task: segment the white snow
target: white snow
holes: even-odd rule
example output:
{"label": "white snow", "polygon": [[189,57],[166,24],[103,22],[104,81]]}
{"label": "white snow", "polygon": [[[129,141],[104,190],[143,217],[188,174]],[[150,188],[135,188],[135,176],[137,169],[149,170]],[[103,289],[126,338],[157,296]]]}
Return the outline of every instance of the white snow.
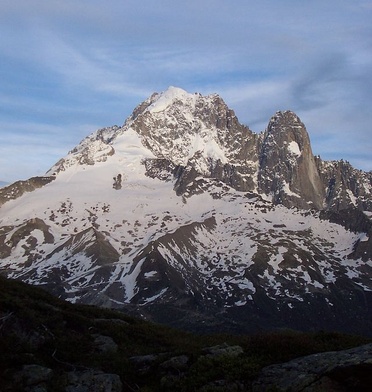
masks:
{"label": "white snow", "polygon": [[269,265],[272,266],[273,270],[274,273],[277,274],[280,268],[279,266],[280,264],[283,260],[283,255],[287,250],[288,249],[282,246],[280,246],[276,249],[277,253],[278,254],[273,255],[269,261],[268,262]]}
{"label": "white snow", "polygon": [[146,298],[146,299],[143,303],[143,304],[147,304],[152,302],[164,295],[165,293],[168,289],[169,288],[165,288],[163,289],[158,293],[150,297]]}
{"label": "white snow", "polygon": [[147,279],[155,277],[158,273],[157,271],[150,271],[145,273],[144,272],[144,277]]}
{"label": "white snow", "polygon": [[41,244],[43,243],[45,238],[44,234],[41,230],[37,229],[35,229],[30,232],[30,236],[35,238],[37,241],[37,243]]}
{"label": "white snow", "polygon": [[126,301],[130,303],[130,301],[138,291],[138,286],[137,288],[136,282],[137,278],[140,273],[142,265],[145,259],[144,258],[140,260],[134,268],[132,272],[129,272],[123,276],[122,275],[121,282],[126,290]]}
{"label": "white snow", "polygon": [[165,110],[176,100],[191,101],[195,101],[195,95],[193,95],[180,88],[170,86],[165,92],[161,93],[157,99],[147,110],[152,113],[156,113],[161,112]]}
{"label": "white snow", "polygon": [[352,204],[355,206],[357,205],[357,200],[355,196],[352,192],[351,190],[347,190],[347,193]]}
{"label": "white snow", "polygon": [[290,185],[287,182],[283,181],[283,183],[282,188],[285,193],[290,196],[294,196],[295,197],[300,198],[302,197],[298,194],[294,192],[290,189]]}
{"label": "white snow", "polygon": [[299,146],[297,142],[293,141],[291,141],[288,145],[288,149],[290,153],[297,157],[301,156],[301,151]]}
{"label": "white snow", "polygon": [[215,140],[211,137],[203,137],[199,134],[195,134],[192,141],[191,140],[189,153],[187,159],[184,163],[185,165],[187,162],[187,160],[191,158],[198,152],[202,153],[203,157],[210,158],[216,161],[219,160],[223,163],[227,163],[229,161],[226,157],[225,153]]}
{"label": "white snow", "polygon": [[361,243],[362,242],[368,242],[369,240],[369,235],[368,237],[367,233],[362,233],[362,234],[359,239]]}

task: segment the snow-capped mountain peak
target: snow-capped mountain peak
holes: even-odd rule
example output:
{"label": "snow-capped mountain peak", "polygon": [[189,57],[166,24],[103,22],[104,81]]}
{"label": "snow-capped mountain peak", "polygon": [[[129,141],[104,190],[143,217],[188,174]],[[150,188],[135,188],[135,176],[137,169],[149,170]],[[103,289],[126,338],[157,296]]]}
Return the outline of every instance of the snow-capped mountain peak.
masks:
{"label": "snow-capped mountain peak", "polygon": [[0,189],[0,272],[8,276],[43,286],[69,301],[132,309],[160,321],[176,319],[179,325],[192,323],[189,311],[205,320],[234,322],[243,330],[266,327],[267,320],[277,327],[306,327],[311,324],[313,312],[322,313],[316,325],[336,325],[347,320],[362,320],[358,328],[368,327],[370,314],[364,314],[372,287],[372,174],[355,170],[346,162],[325,162],[313,156],[309,136],[302,121],[291,111],[277,112],[271,119],[265,132],[256,134],[239,122],[235,114],[218,95],[190,94],[181,89],[171,87],[163,93],[156,93],[135,108],[123,125],[101,129],[88,136],[62,159],[43,177],[22,181]]}
{"label": "snow-capped mountain peak", "polygon": [[170,86],[167,90],[162,93],[153,95],[152,98],[154,102],[146,109],[151,113],[156,113],[164,111],[176,101],[180,101],[184,104],[186,103],[191,106],[195,106],[196,99],[199,94],[191,94],[180,88],[176,87]]}

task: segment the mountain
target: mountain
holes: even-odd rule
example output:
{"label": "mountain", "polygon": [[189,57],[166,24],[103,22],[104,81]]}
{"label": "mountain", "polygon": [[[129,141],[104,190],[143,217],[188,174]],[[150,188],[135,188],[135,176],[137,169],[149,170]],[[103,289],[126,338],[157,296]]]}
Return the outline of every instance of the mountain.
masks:
{"label": "mountain", "polygon": [[41,286],[55,295],[73,302],[116,308],[155,321],[194,330],[243,332],[277,328],[328,329],[371,335],[372,275],[372,174],[355,169],[346,161],[325,161],[313,155],[308,132],[298,116],[290,111],[279,111],[271,118],[265,131],[258,135],[239,122],[235,114],[218,95],[190,94],[181,89],[172,87],[162,93],[155,93],[137,107],[123,125],[100,129],[87,137],[47,172],[45,176],[17,182],[0,190],[0,272],[5,276]]}

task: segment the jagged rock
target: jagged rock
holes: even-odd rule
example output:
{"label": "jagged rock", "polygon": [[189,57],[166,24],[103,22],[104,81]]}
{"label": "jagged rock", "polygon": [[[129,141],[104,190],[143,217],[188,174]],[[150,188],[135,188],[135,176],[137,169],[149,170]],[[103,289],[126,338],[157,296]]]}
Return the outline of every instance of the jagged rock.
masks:
{"label": "jagged rock", "polygon": [[172,163],[172,162],[166,159],[159,159],[161,158],[153,159],[148,159],[144,160],[144,164],[146,169],[146,175],[152,178],[156,178],[160,179],[164,181],[168,181],[172,180],[175,173],[176,169]]}
{"label": "jagged rock", "polygon": [[254,383],[252,389],[253,392],[264,392],[269,390],[297,392],[347,392],[358,391],[365,392],[369,391],[372,384],[372,344],[368,344],[363,346],[342,351],[321,353],[299,358],[286,363],[270,366],[263,369],[260,376]]}
{"label": "jagged rock", "polygon": [[114,182],[113,184],[113,188],[116,190],[120,190],[122,188],[122,184],[123,178],[121,174],[120,173],[115,177],[113,177]]}
{"label": "jagged rock", "polygon": [[326,191],[326,210],[339,211],[347,209],[351,207],[359,209],[361,211],[371,211],[372,205],[372,201],[370,187],[372,183],[372,172],[365,172],[353,168],[349,162],[342,160],[329,162],[318,159],[317,164],[322,181]]}
{"label": "jagged rock", "polygon": [[67,384],[65,388],[65,392],[121,392],[123,387],[119,376],[115,374],[110,374],[88,369],[90,370],[67,372]]}
{"label": "jagged rock", "polygon": [[77,164],[80,165],[87,165],[92,166],[99,162],[106,162],[109,156],[115,155],[115,150],[109,144],[115,134],[120,128],[117,126],[113,126],[98,130],[86,138],[77,146],[69,152],[68,156],[59,160],[48,172],[47,174],[53,176],[65,171],[69,168]]}
{"label": "jagged rock", "polygon": [[325,195],[324,188],[319,175],[311,148],[309,136],[304,125],[296,115],[290,111],[278,112],[270,121],[267,129],[264,134],[263,141],[261,148],[258,180],[260,189],[267,195],[274,193],[273,201],[290,207],[295,206],[307,209],[310,207],[318,209],[323,209]]}
{"label": "jagged rock", "polygon": [[33,177],[25,181],[17,181],[14,183],[4,187],[0,189],[0,206],[6,202],[10,200],[16,199],[20,197],[27,192],[31,192],[46,185],[54,180],[55,180],[55,176],[50,175],[50,176],[37,177]]}
{"label": "jagged rock", "polygon": [[28,220],[18,228],[13,227],[7,227],[3,228],[3,233],[0,232],[0,257],[9,257],[12,249],[21,245],[25,251],[25,255],[27,255],[27,260],[28,264],[32,264],[36,260],[40,258],[40,254],[35,251],[37,240],[33,234],[36,231],[40,231],[44,238],[44,242],[51,245],[54,241],[54,237],[50,230],[50,226],[45,223],[41,218],[33,218]]}

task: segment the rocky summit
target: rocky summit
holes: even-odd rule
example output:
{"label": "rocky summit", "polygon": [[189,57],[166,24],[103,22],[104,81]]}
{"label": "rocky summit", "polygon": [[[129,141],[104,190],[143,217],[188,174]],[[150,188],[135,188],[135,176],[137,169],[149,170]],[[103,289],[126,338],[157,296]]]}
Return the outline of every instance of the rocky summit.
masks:
{"label": "rocky summit", "polygon": [[101,129],[88,136],[43,176],[17,182],[0,189],[0,274],[43,287],[55,295],[69,301],[115,308],[151,320],[197,331],[251,332],[266,329],[334,330],[372,335],[372,173],[358,170],[345,161],[325,161],[313,155],[309,136],[304,125],[296,114],[290,111],[279,111],[270,119],[264,132],[256,133],[240,123],[235,114],[218,95],[203,96],[172,87],[162,93],[155,93],[137,107],[123,125]]}

